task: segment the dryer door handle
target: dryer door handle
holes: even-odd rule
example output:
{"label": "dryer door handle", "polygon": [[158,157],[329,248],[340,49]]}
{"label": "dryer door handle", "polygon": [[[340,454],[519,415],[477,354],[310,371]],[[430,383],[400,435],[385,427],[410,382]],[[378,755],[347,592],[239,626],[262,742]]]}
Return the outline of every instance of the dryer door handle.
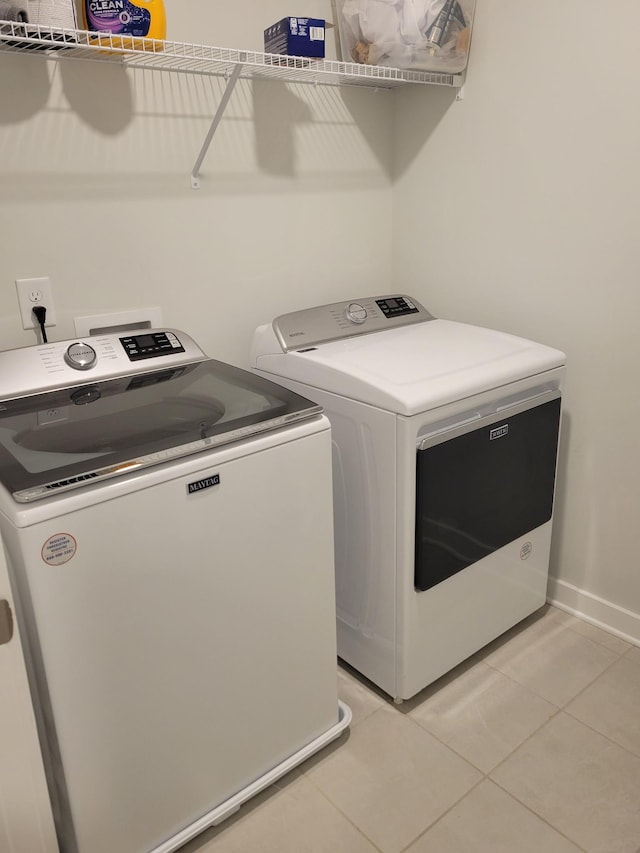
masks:
{"label": "dryer door handle", "polygon": [[475,411],[470,411],[450,420],[441,421],[430,425],[428,432],[417,435],[417,450],[422,451],[437,444],[451,439],[468,432],[515,415],[543,404],[561,396],[560,388],[546,387],[535,389],[526,396],[516,396],[496,401]]}
{"label": "dryer door handle", "polygon": [[0,601],[0,646],[9,643],[13,636],[13,614],[9,603],[5,598]]}
{"label": "dryer door handle", "polygon": [[478,411],[460,420],[451,422],[447,422],[443,425],[439,425],[434,429],[426,434],[419,435],[417,445],[418,450],[422,450],[426,448],[435,437],[449,433],[454,430],[461,428],[474,423],[482,418],[482,414]]}
{"label": "dryer door handle", "polygon": [[497,406],[495,412],[500,413],[506,410],[538,399],[543,397],[547,397],[552,389],[548,388],[544,388],[531,395],[516,398]]}

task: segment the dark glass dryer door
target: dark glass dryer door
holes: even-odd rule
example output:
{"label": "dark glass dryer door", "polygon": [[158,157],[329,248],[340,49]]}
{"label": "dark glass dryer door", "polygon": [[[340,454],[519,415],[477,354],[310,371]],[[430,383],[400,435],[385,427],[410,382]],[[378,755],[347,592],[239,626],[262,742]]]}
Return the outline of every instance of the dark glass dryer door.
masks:
{"label": "dark glass dryer door", "polygon": [[100,478],[116,476],[230,443],[316,415],[322,411],[316,404],[260,376],[213,359],[6,400],[0,402],[0,481],[17,501],[26,502],[85,485]]}
{"label": "dark glass dryer door", "polygon": [[455,424],[441,425],[419,441],[416,468],[416,517],[415,588],[425,591],[548,521],[552,516],[561,403],[559,391],[542,389],[524,401],[507,401],[489,414],[471,412],[458,418]]}

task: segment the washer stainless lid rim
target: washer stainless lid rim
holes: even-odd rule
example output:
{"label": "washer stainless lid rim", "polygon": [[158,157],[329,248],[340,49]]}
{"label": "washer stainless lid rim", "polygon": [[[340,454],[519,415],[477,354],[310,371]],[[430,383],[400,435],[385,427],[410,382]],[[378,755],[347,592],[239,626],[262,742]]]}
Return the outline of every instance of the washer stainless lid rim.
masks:
{"label": "washer stainless lid rim", "polygon": [[[137,352],[131,364],[126,349],[118,350],[117,340],[106,346],[104,338],[94,347],[103,358],[95,371],[84,371],[89,383],[61,385],[60,375],[63,365],[64,343],[56,346],[57,353],[52,360],[49,348],[29,348],[0,354],[0,483],[20,502],[28,502],[237,441],[318,416],[322,407],[256,374],[204,356],[183,333],[178,333],[186,345],[166,352],[164,344],[150,347],[150,355],[141,361]],[[21,355],[37,369],[23,383],[21,395],[8,396],[5,391],[5,362],[14,363]],[[56,388],[39,391],[47,376]],[[184,363],[188,351],[199,360]],[[165,331],[155,335],[164,342]],[[79,373],[69,368],[76,379]]]}

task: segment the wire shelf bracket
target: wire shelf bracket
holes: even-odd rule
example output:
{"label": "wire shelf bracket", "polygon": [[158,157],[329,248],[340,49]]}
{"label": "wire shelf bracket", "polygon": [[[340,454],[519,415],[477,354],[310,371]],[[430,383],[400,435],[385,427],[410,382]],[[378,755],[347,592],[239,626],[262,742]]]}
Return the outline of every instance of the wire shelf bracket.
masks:
{"label": "wire shelf bracket", "polygon": [[242,71],[243,65],[239,62],[234,68],[227,80],[227,84],[211,124],[191,173],[191,187],[194,189],[200,189],[200,170],[214,135],[222,119],[231,96]]}

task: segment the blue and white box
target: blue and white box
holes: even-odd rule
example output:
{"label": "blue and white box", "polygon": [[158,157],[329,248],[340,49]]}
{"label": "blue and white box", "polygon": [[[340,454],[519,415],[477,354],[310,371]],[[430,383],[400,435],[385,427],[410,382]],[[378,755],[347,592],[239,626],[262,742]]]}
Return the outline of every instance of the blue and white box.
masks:
{"label": "blue and white box", "polygon": [[264,49],[266,53],[284,54],[288,55],[318,58],[325,58],[325,37],[326,25],[324,19],[301,17],[286,17],[264,30]]}

